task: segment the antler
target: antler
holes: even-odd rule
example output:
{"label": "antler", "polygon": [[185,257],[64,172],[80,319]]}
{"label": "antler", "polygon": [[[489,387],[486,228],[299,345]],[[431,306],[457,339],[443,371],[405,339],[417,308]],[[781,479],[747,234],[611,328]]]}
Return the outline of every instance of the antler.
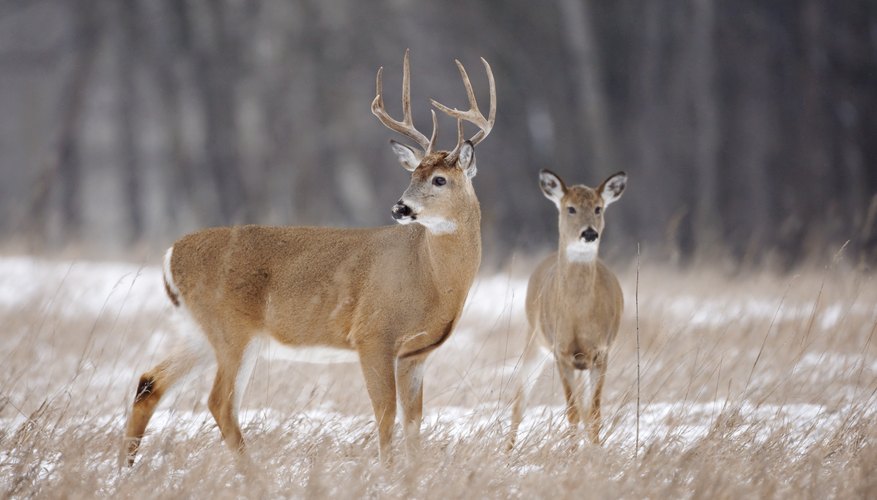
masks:
{"label": "antler", "polygon": [[455,108],[450,108],[432,99],[431,100],[432,105],[439,110],[457,119],[458,123],[458,139],[456,147],[448,156],[455,157],[464,141],[463,128],[463,120],[475,124],[480,130],[470,140],[474,146],[482,141],[490,132],[495,122],[496,106],[496,92],[494,79],[490,65],[485,59],[481,58],[488,77],[490,97],[490,110],[487,118],[480,112],[471,83],[465,69],[459,60],[455,60],[465,86],[470,107],[468,111],[462,111]]}
{"label": "antler", "polygon": [[389,116],[385,109],[382,94],[382,75],[383,67],[379,68],[376,78],[376,96],[371,105],[372,112],[386,127],[399,133],[415,141],[423,150],[423,157],[432,153],[437,133],[437,122],[435,112],[432,110],[433,131],[429,139],[414,127],[411,114],[410,97],[409,49],[406,49],[403,64],[403,82],[402,99],[403,117],[402,121],[398,121]]}

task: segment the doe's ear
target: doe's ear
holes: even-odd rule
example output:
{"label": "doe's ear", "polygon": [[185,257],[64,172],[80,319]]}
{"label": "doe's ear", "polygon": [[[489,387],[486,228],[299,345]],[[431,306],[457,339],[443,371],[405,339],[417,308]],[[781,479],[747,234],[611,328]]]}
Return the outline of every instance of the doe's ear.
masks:
{"label": "doe's ear", "polygon": [[457,159],[457,166],[463,170],[467,177],[472,178],[477,174],[477,168],[474,153],[474,146],[471,141],[466,140],[461,146]]}
{"label": "doe's ear", "polygon": [[567,190],[566,186],[562,179],[556,174],[546,169],[541,169],[539,175],[540,187],[544,195],[556,205],[559,210],[560,208],[560,203]]}
{"label": "doe's ear", "polygon": [[421,158],[413,149],[394,140],[390,140],[390,144],[400,163],[407,171],[414,171],[419,166]]}
{"label": "doe's ear", "polygon": [[625,189],[627,181],[627,176],[625,172],[618,172],[609,177],[598,187],[597,192],[600,194],[604,201],[604,206],[607,206],[620,198]]}

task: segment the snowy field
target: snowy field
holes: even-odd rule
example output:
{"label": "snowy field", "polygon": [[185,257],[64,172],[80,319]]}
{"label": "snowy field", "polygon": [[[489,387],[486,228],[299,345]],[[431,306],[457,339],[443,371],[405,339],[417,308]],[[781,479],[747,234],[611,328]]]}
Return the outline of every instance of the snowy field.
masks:
{"label": "snowy field", "polygon": [[242,473],[221,441],[205,403],[211,375],[194,380],[167,398],[152,421],[134,468],[118,467],[122,430],[139,374],[161,359],[175,339],[173,311],[163,289],[159,268],[127,264],[47,261],[22,256],[0,258],[0,493],[4,497],[304,497],[631,497],[877,497],[877,288],[873,276],[831,267],[782,276],[764,273],[730,277],[711,270],[679,271],[645,263],[640,271],[638,320],[641,342],[641,404],[637,450],[635,273],[633,267],[618,273],[625,292],[626,309],[619,339],[612,349],[604,401],[603,447],[590,446],[583,434],[569,431],[556,370],[546,367],[536,387],[514,451],[505,452],[514,375],[527,327],[522,313],[527,274],[512,272],[479,277],[455,334],[427,361],[422,451],[409,456],[401,445],[397,459],[389,468],[379,465],[372,411],[357,364],[318,365],[261,359],[243,403],[241,421],[254,466]]}

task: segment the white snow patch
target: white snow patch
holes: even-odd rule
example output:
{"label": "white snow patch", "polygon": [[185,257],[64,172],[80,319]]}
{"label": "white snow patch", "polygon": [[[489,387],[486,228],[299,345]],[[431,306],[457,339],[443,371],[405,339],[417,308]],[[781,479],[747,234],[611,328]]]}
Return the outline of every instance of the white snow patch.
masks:
{"label": "white snow patch", "polygon": [[95,316],[104,311],[116,314],[130,314],[161,310],[170,306],[170,302],[164,290],[160,268],[156,266],[143,267],[130,264],[75,262],[58,262],[26,257],[0,257],[0,308],[17,309],[36,306],[44,313],[56,313],[66,317],[74,317],[85,314]]}
{"label": "white snow patch", "polygon": [[474,316],[495,319],[508,315],[523,314],[526,298],[527,280],[512,277],[508,275],[496,275],[488,277],[484,277],[476,280],[469,292],[463,314],[468,317]]}
{"label": "white snow patch", "polygon": [[827,330],[833,328],[838,325],[842,317],[843,307],[839,304],[833,304],[822,311],[820,318],[820,326],[823,330]]}

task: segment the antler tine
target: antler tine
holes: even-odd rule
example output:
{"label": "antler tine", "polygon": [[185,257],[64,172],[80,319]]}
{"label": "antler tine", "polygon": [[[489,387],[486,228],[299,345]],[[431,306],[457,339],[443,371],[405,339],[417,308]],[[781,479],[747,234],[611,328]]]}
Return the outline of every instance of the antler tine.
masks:
{"label": "antler tine", "polygon": [[410,96],[410,72],[409,49],[406,49],[403,59],[403,71],[402,94],[403,123],[413,126],[413,123],[411,115]]}
{"label": "antler tine", "polygon": [[455,62],[461,75],[467,95],[468,100],[470,105],[470,111],[473,111],[479,114],[481,114],[478,108],[477,102],[471,82],[465,69],[461,62],[455,58]]}
{"label": "antler tine", "polygon": [[435,110],[430,110],[432,118],[432,128],[433,126],[432,134],[429,140],[429,145],[426,150],[424,154],[427,155],[431,154],[433,151],[436,143],[437,131],[437,118]]}
{"label": "antler tine", "polygon": [[462,119],[458,117],[457,122],[457,148],[455,148],[455,152],[459,150],[459,146],[463,144],[464,140],[464,123]]}
{"label": "antler tine", "polygon": [[469,103],[470,109],[466,111],[462,111],[455,108],[451,108],[431,99],[433,106],[443,112],[458,119],[458,144],[448,156],[456,156],[463,142],[462,120],[475,124],[480,130],[469,140],[475,145],[482,141],[490,132],[495,121],[496,107],[496,99],[495,82],[491,68],[485,59],[481,58],[482,63],[484,64],[488,79],[490,96],[490,109],[487,119],[479,109],[476,98],[468,74],[460,61],[455,60],[461,75]]}
{"label": "antler tine", "polygon": [[410,75],[409,50],[406,49],[403,64],[402,106],[403,110],[403,121],[394,120],[386,111],[384,105],[382,87],[382,76],[383,66],[378,69],[376,77],[376,96],[371,105],[372,112],[386,127],[403,135],[415,141],[423,150],[424,157],[432,152],[437,133],[436,120],[433,112],[433,131],[430,139],[416,129],[413,124],[410,102]]}
{"label": "antler tine", "polygon": [[486,74],[488,79],[489,89],[490,107],[487,120],[490,128],[487,130],[482,129],[479,133],[484,134],[477,138],[477,142],[473,139],[473,144],[482,141],[490,132],[495,122],[496,115],[497,101],[494,76],[491,68],[488,62],[481,56],[481,60],[485,68]]}

